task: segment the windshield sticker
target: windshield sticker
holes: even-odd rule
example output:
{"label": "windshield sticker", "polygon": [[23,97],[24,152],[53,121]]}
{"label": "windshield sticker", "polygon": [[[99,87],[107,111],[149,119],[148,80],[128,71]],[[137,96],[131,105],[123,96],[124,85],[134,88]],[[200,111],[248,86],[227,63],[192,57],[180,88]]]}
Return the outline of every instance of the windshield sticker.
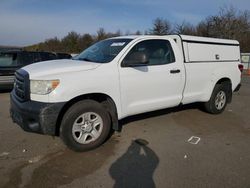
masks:
{"label": "windshield sticker", "polygon": [[124,42],[115,42],[110,45],[112,46],[122,46],[126,43]]}

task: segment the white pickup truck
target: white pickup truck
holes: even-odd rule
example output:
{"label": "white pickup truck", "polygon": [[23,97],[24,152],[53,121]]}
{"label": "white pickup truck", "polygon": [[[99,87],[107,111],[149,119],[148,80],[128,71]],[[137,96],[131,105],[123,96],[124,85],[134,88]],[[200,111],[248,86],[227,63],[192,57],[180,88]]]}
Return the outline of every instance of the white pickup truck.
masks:
{"label": "white pickup truck", "polygon": [[197,102],[203,102],[207,112],[214,114],[220,114],[232,98],[232,92],[239,90],[241,79],[240,49],[238,41],[230,40],[179,35],[171,35],[167,36],[128,36],[112,38],[96,43],[71,60],[56,60],[43,62],[27,66],[17,71],[15,77],[15,86],[11,94],[11,118],[26,131],[52,135],[59,135],[67,146],[76,151],[85,151],[101,145],[107,138],[112,129],[119,130],[118,120],[136,114]]}

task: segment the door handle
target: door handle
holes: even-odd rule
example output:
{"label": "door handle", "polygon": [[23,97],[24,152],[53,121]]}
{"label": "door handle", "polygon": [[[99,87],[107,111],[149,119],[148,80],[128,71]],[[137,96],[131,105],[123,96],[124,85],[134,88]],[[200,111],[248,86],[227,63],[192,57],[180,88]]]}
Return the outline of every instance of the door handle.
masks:
{"label": "door handle", "polygon": [[180,69],[174,69],[169,71],[171,72],[169,73],[173,74],[180,73]]}

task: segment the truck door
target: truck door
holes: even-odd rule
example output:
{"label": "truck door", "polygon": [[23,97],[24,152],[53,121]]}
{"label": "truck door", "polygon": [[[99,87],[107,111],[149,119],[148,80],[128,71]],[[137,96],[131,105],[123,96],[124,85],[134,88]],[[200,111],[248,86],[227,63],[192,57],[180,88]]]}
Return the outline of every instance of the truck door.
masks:
{"label": "truck door", "polygon": [[[171,45],[170,41],[159,39],[151,39],[149,40],[144,40],[135,44],[130,50],[122,61],[119,69],[120,75],[121,98],[122,102],[122,108],[124,116],[151,111],[176,106],[181,102],[185,79],[184,66],[180,59],[176,57]],[[138,65],[139,62],[134,64],[126,65],[127,62],[137,62],[132,60],[138,52],[146,55],[147,57],[148,63],[144,65]]]}

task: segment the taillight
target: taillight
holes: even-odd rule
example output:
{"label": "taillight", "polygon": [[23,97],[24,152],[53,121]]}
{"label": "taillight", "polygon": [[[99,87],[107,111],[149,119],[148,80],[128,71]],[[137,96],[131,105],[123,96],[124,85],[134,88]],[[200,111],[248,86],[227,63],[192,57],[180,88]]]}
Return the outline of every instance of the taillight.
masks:
{"label": "taillight", "polygon": [[242,64],[239,64],[238,67],[241,72],[243,72],[243,68],[244,68]]}

